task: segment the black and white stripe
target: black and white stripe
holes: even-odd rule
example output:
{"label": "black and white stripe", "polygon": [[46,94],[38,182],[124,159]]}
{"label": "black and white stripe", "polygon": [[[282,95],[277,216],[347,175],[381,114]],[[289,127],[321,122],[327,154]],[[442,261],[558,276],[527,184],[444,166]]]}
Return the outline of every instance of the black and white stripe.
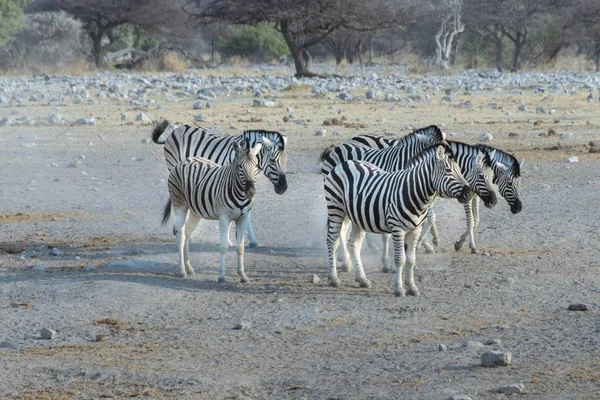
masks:
{"label": "black and white stripe", "polygon": [[244,250],[244,235],[249,221],[248,217],[254,201],[255,189],[255,182],[258,171],[257,155],[262,147],[261,142],[251,147],[247,140],[241,147],[236,141],[231,144],[236,156],[228,166],[221,166],[209,160],[198,157],[192,157],[175,164],[171,169],[168,180],[170,198],[164,209],[162,221],[163,225],[167,223],[172,209],[175,216],[174,234],[178,237],[180,260],[180,273],[183,277],[194,273],[189,256],[189,241],[193,232],[201,219],[220,220],[220,259],[219,282],[225,281],[225,269],[224,256],[228,249],[228,230],[230,222],[235,221],[237,234],[238,273],[243,283],[248,280],[244,270],[243,260]]}
{"label": "black and white stripe", "polygon": [[[463,203],[468,201],[472,193],[458,166],[452,156],[451,150],[448,146],[438,145],[426,149],[409,161],[403,170],[387,172],[368,162],[352,160],[337,165],[325,178],[324,184],[328,215],[328,224],[327,243],[329,259],[329,280],[332,285],[339,286],[340,282],[337,276],[335,253],[340,243],[340,233],[344,224],[351,222],[352,228],[350,247],[355,276],[361,287],[370,287],[370,282],[365,276],[360,257],[360,249],[366,232],[385,234],[391,234],[394,240],[394,263],[397,269],[395,281],[395,292],[397,296],[405,296],[405,291],[402,283],[403,265],[408,257],[408,272],[406,280],[411,295],[418,295],[418,290],[414,282],[415,247],[426,213],[428,204],[438,195],[443,197],[456,198]],[[405,242],[407,246],[405,256]]]}
{"label": "black and white stripe", "polygon": [[[474,146],[454,141],[448,141],[464,173],[465,164],[461,160],[475,157],[480,150],[486,151],[490,155],[493,174],[493,183],[497,185],[500,195],[505,198],[510,207],[512,213],[517,214],[522,210],[522,204],[519,198],[518,189],[520,182],[520,169],[522,165],[515,157],[499,149],[479,144]],[[475,196],[469,203],[464,206],[467,223],[467,230],[455,244],[455,250],[459,251],[468,236],[469,246],[474,254],[478,252],[475,243],[473,229],[479,225],[479,197]],[[398,140],[376,135],[360,135],[351,139],[351,141],[375,149],[382,149],[399,144]],[[432,209],[422,232],[423,239],[430,226],[432,230],[434,245],[439,241],[434,213]],[[427,251],[433,251],[433,247],[424,242]],[[487,207],[491,205],[486,202]]]}
{"label": "black and white stripe", "polygon": [[[165,160],[169,171],[179,162],[190,157],[201,157],[222,165],[227,165],[233,161],[236,153],[233,148],[233,142],[241,145],[248,140],[251,148],[258,143],[262,143],[262,148],[258,156],[258,167],[272,183],[277,194],[283,194],[287,189],[286,169],[287,159],[286,146],[287,138],[276,131],[254,130],[248,130],[237,136],[224,136],[208,132],[205,128],[197,126],[181,125],[173,130],[166,139],[160,140],[161,136],[169,126],[168,120],[163,120],[153,129],[152,138],[155,143],[164,145]],[[254,248],[258,245],[250,222],[248,226],[249,246]]]}

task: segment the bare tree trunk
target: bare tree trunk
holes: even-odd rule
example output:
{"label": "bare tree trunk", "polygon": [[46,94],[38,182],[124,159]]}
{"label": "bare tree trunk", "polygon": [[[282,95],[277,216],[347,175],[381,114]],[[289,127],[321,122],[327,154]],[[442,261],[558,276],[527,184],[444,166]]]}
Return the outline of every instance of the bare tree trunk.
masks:
{"label": "bare tree trunk", "polygon": [[295,66],[296,72],[295,76],[298,77],[306,76],[308,72],[305,68],[305,63],[304,65],[303,58],[302,49],[299,48],[297,44],[293,34],[291,31],[288,20],[282,20],[280,23],[281,32],[287,45],[289,50]]}
{"label": "bare tree trunk", "polygon": [[521,67],[521,59],[520,61],[522,49],[526,36],[526,34],[521,34],[521,32],[518,32],[516,36],[516,41],[514,42],[515,46],[513,57],[512,70],[513,72],[518,71]]}
{"label": "bare tree trunk", "polygon": [[452,46],[455,36],[464,31],[464,25],[461,21],[461,17],[463,0],[445,0],[444,3],[447,9],[448,13],[443,19],[441,23],[440,28],[435,37],[436,47],[436,63],[447,70],[451,61],[452,50]]}
{"label": "bare tree trunk", "polygon": [[96,67],[100,69],[100,68],[104,68],[105,64],[104,62],[104,58],[106,51],[102,45],[102,39],[104,35],[103,31],[99,29],[97,33],[89,33],[93,43],[93,47],[92,51]]}

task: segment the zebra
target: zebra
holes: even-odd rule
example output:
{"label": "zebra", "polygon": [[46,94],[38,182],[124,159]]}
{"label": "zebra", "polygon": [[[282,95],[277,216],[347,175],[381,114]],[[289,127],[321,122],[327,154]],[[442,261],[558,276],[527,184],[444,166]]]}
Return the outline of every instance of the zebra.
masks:
{"label": "zebra", "polygon": [[[459,142],[448,140],[449,144],[455,153],[459,161],[464,158],[464,154],[468,153],[472,156],[477,153],[479,149],[489,152],[492,162],[493,178],[492,182],[498,186],[499,193],[508,203],[513,214],[518,214],[522,209],[522,204],[517,190],[520,185],[520,171],[524,161],[519,162],[514,156],[493,147],[480,144],[472,146]],[[467,223],[467,230],[454,245],[456,251],[460,250],[467,237],[469,238],[469,246],[473,254],[477,254],[478,250],[475,244],[473,229],[479,225],[479,197],[475,196],[470,202],[464,206]],[[350,143],[359,143],[363,146],[375,149],[382,149],[400,144],[398,139],[391,139],[377,135],[366,134],[357,136],[349,140]],[[433,252],[433,247],[423,240],[430,227],[433,235],[433,244],[437,246],[439,239],[435,222],[435,213],[432,208],[428,213],[428,217],[422,232],[418,245],[424,244],[427,252]]]}
{"label": "zebra", "polygon": [[[414,271],[416,242],[426,215],[427,205],[438,195],[444,197],[455,198],[463,204],[470,200],[472,192],[453,157],[451,149],[446,145],[434,145],[422,151],[406,164],[405,169],[392,172],[387,172],[368,162],[353,160],[346,161],[336,166],[325,178],[324,185],[328,216],[327,229],[327,242],[329,266],[329,281],[332,286],[341,286],[337,274],[335,253],[340,244],[340,232],[345,221],[352,222],[352,232],[349,244],[355,276],[361,287],[370,287],[370,282],[365,275],[360,257],[360,250],[366,232],[391,234],[394,240],[394,263],[396,267],[395,286],[395,296],[406,296],[402,282],[404,262],[408,259],[408,268],[406,280],[409,289],[408,294],[418,296],[419,291],[414,282]],[[349,262],[347,253],[344,261]]]}
{"label": "zebra", "polygon": [[[325,174],[331,171],[335,166],[348,159],[360,160],[369,162],[386,171],[390,172],[402,169],[410,158],[410,147],[405,144],[409,141],[408,137],[414,134],[410,134],[405,137],[396,141],[399,145],[376,150],[359,145],[345,143],[339,146],[325,149],[321,155],[318,169]],[[484,199],[486,206],[493,207],[497,201],[494,191],[491,186],[492,174],[489,155],[484,151],[480,151],[480,157],[469,160],[460,160],[465,169],[464,173],[468,175],[467,180],[477,195]],[[382,270],[386,273],[389,269],[388,262],[389,235],[384,235],[383,242],[384,247],[382,257],[383,266]],[[348,226],[344,225],[341,234],[342,238],[340,252],[340,258],[344,258],[347,251],[345,240]],[[436,136],[443,141],[445,135],[435,127],[440,133]],[[346,269],[350,268],[350,264],[346,264]],[[432,128],[428,126],[425,130]]]}
{"label": "zebra", "polygon": [[317,168],[317,172],[326,175],[341,162],[352,159],[370,162],[387,171],[394,171],[402,168],[405,162],[422,150],[432,145],[436,144],[445,143],[446,135],[437,126],[432,125],[413,132],[398,140],[398,145],[376,151],[367,148],[360,144],[347,143],[337,146],[331,146],[325,149],[320,156]]}
{"label": "zebra", "polygon": [[189,241],[201,218],[212,220],[219,220],[220,236],[220,257],[219,282],[225,282],[225,254],[229,248],[228,243],[229,224],[234,220],[236,225],[237,239],[236,247],[238,256],[237,271],[243,283],[249,280],[244,271],[244,236],[249,220],[249,214],[254,202],[255,182],[258,172],[258,155],[262,147],[261,142],[252,146],[248,138],[241,146],[237,141],[232,141],[232,148],[235,153],[233,161],[225,167],[206,159],[198,157],[191,157],[174,165],[169,173],[168,184],[170,198],[163,209],[162,225],[166,225],[172,210],[175,216],[175,224],[172,231],[178,237],[180,275],[184,277],[195,274],[190,262],[189,251]]}
{"label": "zebra", "polygon": [[[164,156],[169,171],[179,162],[190,157],[202,157],[224,166],[232,162],[236,155],[231,143],[236,142],[240,145],[246,140],[250,140],[251,147],[260,142],[264,145],[258,155],[258,166],[272,183],[277,194],[284,194],[287,189],[287,181],[285,172],[287,161],[287,155],[286,151],[287,137],[275,131],[255,130],[248,130],[237,136],[224,136],[208,132],[205,128],[197,126],[182,125],[173,130],[166,139],[159,140],[161,136],[169,126],[169,121],[163,119],[153,128],[152,139],[156,144],[164,144]],[[248,225],[249,248],[258,247],[258,244],[250,221]]]}

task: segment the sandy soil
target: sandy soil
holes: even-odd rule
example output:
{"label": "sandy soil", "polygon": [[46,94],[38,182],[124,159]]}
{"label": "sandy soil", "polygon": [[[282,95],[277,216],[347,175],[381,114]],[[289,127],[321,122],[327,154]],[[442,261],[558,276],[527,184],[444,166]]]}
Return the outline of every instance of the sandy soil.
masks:
{"label": "sandy soil", "polygon": [[[407,106],[367,100],[350,103],[317,97],[302,89],[274,94],[276,108],[251,108],[252,96],[217,99],[217,108],[202,110],[216,130],[232,135],[249,128],[277,129],[289,137],[288,192],[277,196],[264,176],[259,183],[253,221],[260,248],[246,250],[246,271],[252,282],[243,285],[236,280],[233,251],[227,258],[229,283],[217,285],[218,237],[216,221],[203,221],[194,236],[192,248],[197,275],[187,279],[177,277],[175,237],[159,223],[161,209],[167,199],[166,172],[161,146],[141,141],[150,136],[151,124],[121,121],[120,112],[132,121],[138,112],[126,103],[100,100],[98,105],[62,105],[59,112],[72,118],[95,116],[97,126],[1,127],[0,250],[0,314],[0,397],[14,399],[162,398],[183,399],[447,399],[462,393],[474,399],[504,399],[498,388],[512,383],[524,383],[523,399],[600,399],[600,281],[598,201],[600,154],[588,154],[587,142],[600,139],[599,102],[586,102],[587,93],[556,95],[546,101],[543,94],[479,92],[469,96],[457,95],[452,105],[440,105],[441,96]],[[504,199],[492,210],[484,209],[476,238],[481,255],[453,251],[453,243],[464,229],[463,209],[457,202],[439,202],[438,221],[442,243],[437,254],[418,254],[417,277],[421,298],[394,298],[392,275],[380,273],[378,255],[365,248],[362,255],[373,289],[360,289],[348,273],[341,273],[342,288],[328,287],[324,224],[326,219],[321,178],[311,172],[321,148],[360,133],[403,133],[404,125],[419,127],[437,123],[457,139],[472,143],[485,131],[496,137],[491,144],[523,158],[522,214],[512,216]],[[152,119],[167,118],[175,122],[190,122],[197,111],[187,102],[143,111]],[[483,368],[478,360],[481,353],[491,349],[512,352],[513,362],[509,367]],[[326,126],[327,136],[313,137],[325,119],[347,116],[347,126]],[[13,109],[20,115],[46,115],[54,111],[45,105]],[[537,137],[550,129],[573,133],[571,140]],[[58,331],[51,341],[39,339],[41,327]],[[587,312],[567,311],[571,303],[587,303]],[[297,122],[282,122],[288,107],[293,107]],[[541,104],[557,111],[552,115],[534,113]],[[485,341],[499,339],[494,345],[463,345],[468,341]],[[467,98],[474,106],[464,110],[454,106]],[[21,243],[26,251],[14,254],[5,251]],[[82,161],[77,168],[66,167],[73,159]],[[566,162],[571,154],[579,156],[579,163]],[[310,282],[314,273],[322,279],[318,284]],[[518,112],[518,104],[527,104],[528,111]],[[447,344],[448,351],[438,351],[438,344]],[[500,109],[485,106],[494,101]]]}

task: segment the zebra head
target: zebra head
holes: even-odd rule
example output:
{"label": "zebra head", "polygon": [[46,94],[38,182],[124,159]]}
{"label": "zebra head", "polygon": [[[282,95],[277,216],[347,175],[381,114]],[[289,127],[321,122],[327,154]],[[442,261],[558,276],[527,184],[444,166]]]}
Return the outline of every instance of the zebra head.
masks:
{"label": "zebra head", "polygon": [[232,164],[238,168],[238,178],[242,186],[242,188],[247,198],[252,199],[256,193],[255,184],[258,171],[258,157],[257,157],[263,146],[263,143],[256,143],[252,148],[250,142],[247,138],[241,147],[237,142],[233,142],[233,146],[236,153],[235,159]]}
{"label": "zebra head", "polygon": [[446,135],[437,125],[432,125],[416,130],[406,137],[408,138],[412,136],[416,138],[419,144],[422,149],[429,147],[436,144],[441,144],[446,143]]}
{"label": "zebra head", "polygon": [[270,181],[274,185],[274,189],[277,194],[283,194],[287,189],[287,181],[285,172],[287,161],[287,154],[285,150],[287,141],[287,137],[275,131],[245,131],[244,135],[260,136],[263,147],[258,155],[259,168]]}
{"label": "zebra head", "polygon": [[460,203],[465,204],[472,198],[473,193],[467,182],[463,176],[460,167],[456,161],[449,145],[440,145],[436,147],[434,145],[436,155],[434,165],[431,174],[433,184],[436,191],[441,197],[452,198],[456,198]]}
{"label": "zebra head", "polygon": [[523,162],[519,162],[515,159],[510,168],[501,162],[498,161],[493,164],[495,175],[494,183],[498,186],[499,192],[506,200],[510,207],[510,209],[513,214],[517,214],[522,211],[522,203],[519,197],[518,190],[520,186],[520,168]]}
{"label": "zebra head", "polygon": [[475,193],[483,200],[486,207],[491,208],[497,204],[497,200],[495,192],[492,186],[494,177],[494,172],[492,168],[492,161],[495,154],[495,150],[489,153],[482,149],[477,149],[477,157],[470,157],[470,163],[468,167],[463,169],[465,178]]}

